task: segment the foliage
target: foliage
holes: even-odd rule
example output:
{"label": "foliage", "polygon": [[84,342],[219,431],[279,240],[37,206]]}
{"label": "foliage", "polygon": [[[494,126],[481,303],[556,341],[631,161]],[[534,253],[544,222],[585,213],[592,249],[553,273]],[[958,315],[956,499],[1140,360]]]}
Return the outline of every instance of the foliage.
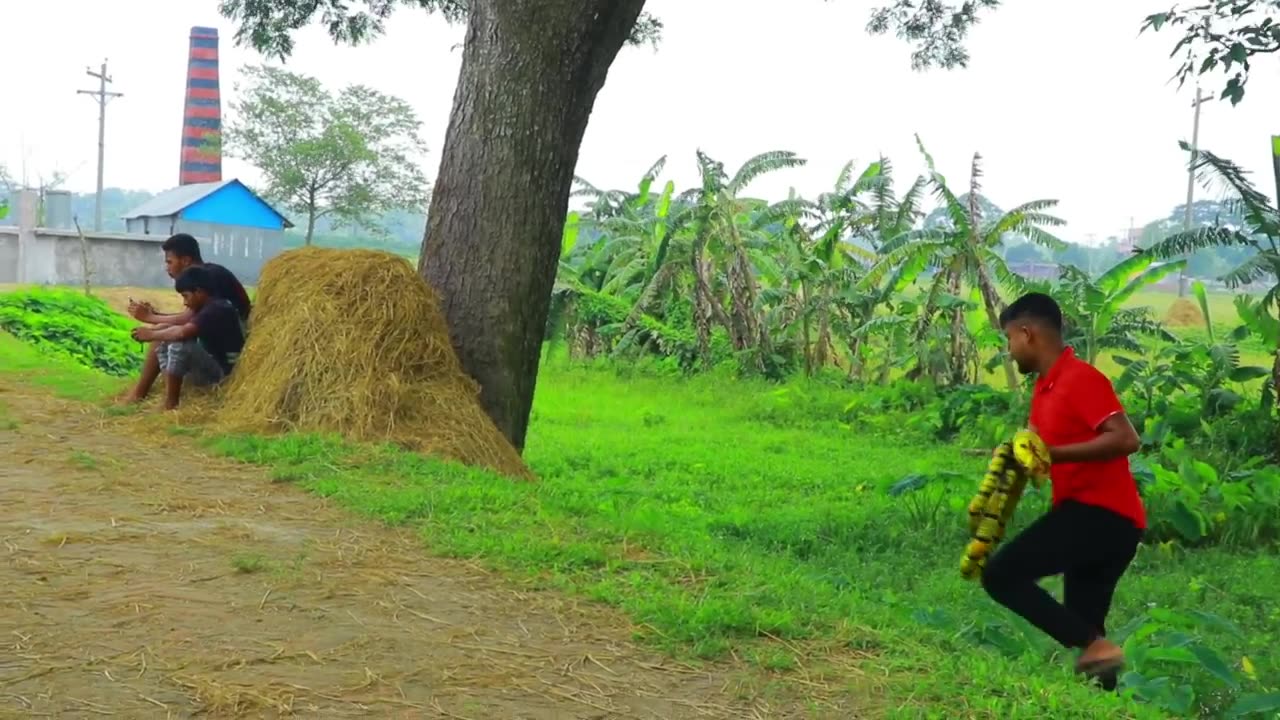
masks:
{"label": "foliage", "polygon": [[1063,310],[1067,326],[1066,340],[1090,363],[1096,363],[1101,352],[1119,350],[1134,353],[1143,352],[1142,337],[1153,337],[1168,342],[1176,339],[1152,317],[1149,309],[1129,306],[1129,302],[1138,291],[1185,267],[1185,261],[1157,263],[1151,255],[1137,255],[1121,261],[1095,279],[1080,269],[1070,266],[1062,266],[1060,281],[1053,287],[1042,288],[1053,292]]}
{"label": "foliage", "polygon": [[[469,5],[466,0],[363,0],[364,9],[352,9],[353,4],[358,8],[361,3],[350,3],[340,0],[322,0],[301,6],[289,0],[220,0],[219,11],[225,17],[238,23],[235,39],[238,45],[252,47],[269,57],[282,60],[290,56],[294,48],[292,33],[318,20],[335,42],[356,45],[372,41],[383,34],[387,18],[401,4],[430,12],[438,12],[451,23],[465,22],[468,17]],[[656,44],[662,34],[662,22],[651,15],[643,14],[630,33],[631,44]]]}
{"label": "foliage", "polygon": [[948,69],[967,66],[970,56],[964,44],[970,29],[980,20],[980,12],[998,7],[1001,0],[966,0],[953,4],[930,0],[896,0],[892,5],[880,7],[874,11],[866,29],[873,35],[883,34],[893,29],[899,38],[917,44],[912,54],[912,67],[921,70],[937,67]]}
{"label": "foliage", "polygon": [[422,207],[426,199],[427,182],[419,166],[425,148],[418,135],[421,124],[409,103],[360,84],[346,87],[334,96],[315,78],[268,66],[249,66],[242,71],[247,79],[223,138],[229,152],[247,160],[264,174],[263,194],[306,216],[306,242],[310,245],[318,219],[332,217],[338,224],[378,231],[373,219],[393,210]]}
{"label": "foliage", "polygon": [[[1024,289],[1026,283],[1011,271],[997,251],[1009,236],[1016,235],[1052,250],[1062,249],[1065,244],[1043,228],[1064,225],[1063,221],[1047,213],[1057,204],[1053,199],[1032,201],[1000,214],[988,213],[981,203],[981,157],[975,153],[970,170],[968,194],[959,197],[935,166],[933,159],[920,143],[929,171],[929,181],[946,216],[933,226],[917,231],[901,233],[885,242],[880,256],[862,281],[863,286],[876,284],[891,272],[898,272],[897,286],[906,281],[914,282],[925,269],[934,271],[925,293],[927,306],[935,305],[944,294],[959,298],[964,287],[977,291],[986,315],[988,338],[1002,331],[997,318],[1004,308],[997,283],[1016,290]],[[952,329],[952,382],[962,382],[966,349],[961,342],[965,331],[962,306],[954,305],[950,313]],[[1009,358],[1002,358],[1009,389],[1018,388],[1017,376]]]}
{"label": "foliage", "polygon": [[[1220,97],[1236,104],[1243,98],[1253,57],[1280,51],[1280,27],[1275,22],[1275,16],[1280,13],[1280,3],[1275,0],[1208,0],[1188,7],[1174,6],[1169,10],[1148,15],[1142,23],[1141,30],[1159,32],[1167,28],[1175,28],[1182,33],[1169,56],[1185,55],[1174,76],[1181,83],[1220,70],[1227,78]],[[1001,0],[964,0],[957,2],[938,0],[895,0],[874,11],[867,29],[872,34],[893,33],[914,45],[912,64],[915,69],[967,67],[970,56],[965,46],[970,29],[979,22],[984,11],[992,11],[999,7]]]}
{"label": "foliage", "polygon": [[97,369],[109,375],[124,376],[137,372],[142,358],[141,346],[129,334],[135,323],[110,309],[103,301],[74,291],[54,289],[29,289],[0,294],[0,329],[46,352],[65,357],[85,366]]}
{"label": "foliage", "polygon": [[1171,57],[1183,53],[1186,58],[1175,74],[1180,86],[1188,80],[1219,69],[1228,79],[1220,97],[1237,104],[1243,99],[1251,68],[1251,61],[1255,56],[1272,54],[1280,50],[1280,27],[1274,20],[1280,12],[1280,3],[1275,0],[1213,0],[1188,7],[1173,6],[1170,10],[1147,16],[1142,29],[1158,32],[1167,27],[1180,29],[1184,34],[1171,53]]}
{"label": "foliage", "polygon": [[[1264,281],[1270,285],[1257,309],[1261,313],[1275,313],[1280,306],[1280,213],[1267,196],[1256,188],[1248,176],[1248,172],[1229,160],[1222,158],[1207,150],[1200,149],[1195,153],[1191,169],[1206,186],[1211,181],[1221,185],[1230,195],[1242,221],[1240,225],[1220,224],[1171,235],[1144,250],[1158,258],[1175,258],[1209,247],[1244,247],[1254,250],[1253,254],[1220,278],[1230,287],[1237,288]],[[1185,151],[1191,152],[1187,143],[1179,143]]]}

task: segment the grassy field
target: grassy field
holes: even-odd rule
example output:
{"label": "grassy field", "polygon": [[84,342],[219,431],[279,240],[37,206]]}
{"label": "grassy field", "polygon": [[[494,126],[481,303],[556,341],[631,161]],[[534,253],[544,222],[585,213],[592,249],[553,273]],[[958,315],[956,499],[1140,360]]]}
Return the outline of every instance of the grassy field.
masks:
{"label": "grassy field", "polygon": [[[841,410],[850,399],[844,390],[800,383],[779,387],[707,376],[686,382],[557,364],[544,371],[538,390],[527,456],[541,482],[522,484],[384,448],[356,447],[317,437],[203,437],[219,453],[270,467],[276,480],[294,482],[368,517],[417,529],[430,552],[477,559],[536,586],[556,588],[623,608],[643,638],[682,658],[737,654],[796,686],[858,694],[870,716],[901,718],[1167,718],[1150,704],[1094,692],[1069,675],[1067,656],[991,603],[976,586],[960,579],[956,567],[965,539],[963,508],[984,464],[953,447],[903,433],[887,436],[841,425]],[[1272,598],[1280,580],[1280,561],[1273,552],[1189,551],[1167,546],[1144,546],[1116,601],[1114,627],[1127,626],[1133,648],[1157,630],[1177,630],[1215,650],[1244,692],[1255,692],[1280,685],[1280,613]],[[89,372],[45,360],[7,336],[0,335],[0,367],[67,395],[95,400],[119,385]],[[1175,686],[1197,687],[1206,714],[1219,714],[1234,698],[1212,674],[1185,664],[1175,653],[1142,669],[1166,671]],[[911,473],[957,475],[928,491],[894,498],[888,488]],[[1019,515],[1025,519],[1043,508],[1044,497],[1030,497]],[[1208,609],[1212,622],[1195,622],[1196,612]]]}

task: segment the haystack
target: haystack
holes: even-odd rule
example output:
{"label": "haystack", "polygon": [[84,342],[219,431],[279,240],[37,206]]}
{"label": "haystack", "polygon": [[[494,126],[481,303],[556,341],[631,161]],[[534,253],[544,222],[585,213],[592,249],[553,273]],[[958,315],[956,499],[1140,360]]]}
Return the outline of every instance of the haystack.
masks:
{"label": "haystack", "polygon": [[406,448],[519,477],[531,476],[520,456],[479,406],[477,384],[464,373],[453,349],[437,295],[404,258],[380,251],[303,248],[282,253],[263,266],[248,341],[217,410],[217,424],[226,430],[244,432],[284,431],[331,432],[359,441],[391,441]]}
{"label": "haystack", "polygon": [[1203,315],[1198,306],[1186,297],[1179,297],[1171,304],[1164,321],[1165,326],[1178,328],[1203,326],[1204,322]]}

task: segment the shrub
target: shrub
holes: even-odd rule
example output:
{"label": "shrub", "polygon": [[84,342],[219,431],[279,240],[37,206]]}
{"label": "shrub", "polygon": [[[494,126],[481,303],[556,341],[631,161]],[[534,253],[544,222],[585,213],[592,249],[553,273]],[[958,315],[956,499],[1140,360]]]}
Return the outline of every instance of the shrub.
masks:
{"label": "shrub", "polygon": [[0,328],[45,352],[60,355],[83,365],[114,376],[123,376],[136,371],[143,354],[141,345],[129,335],[135,324],[132,320],[115,312],[103,301],[74,291],[39,288],[0,294]]}

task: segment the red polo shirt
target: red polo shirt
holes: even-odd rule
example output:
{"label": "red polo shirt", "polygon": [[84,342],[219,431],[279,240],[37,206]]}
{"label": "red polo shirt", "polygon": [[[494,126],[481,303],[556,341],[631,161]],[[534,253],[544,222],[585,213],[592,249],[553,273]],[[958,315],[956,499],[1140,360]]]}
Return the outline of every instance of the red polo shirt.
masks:
{"label": "red polo shirt", "polygon": [[[1030,416],[1031,423],[1046,444],[1052,447],[1085,442],[1098,436],[1098,428],[1109,418],[1124,411],[1109,379],[1093,366],[1077,357],[1068,347],[1047,373],[1038,378],[1033,393]],[[1146,527],[1145,511],[1127,457],[1099,462],[1054,464],[1051,469],[1052,499],[1054,507],[1066,499],[1102,507],[1129,518],[1142,530]]]}

